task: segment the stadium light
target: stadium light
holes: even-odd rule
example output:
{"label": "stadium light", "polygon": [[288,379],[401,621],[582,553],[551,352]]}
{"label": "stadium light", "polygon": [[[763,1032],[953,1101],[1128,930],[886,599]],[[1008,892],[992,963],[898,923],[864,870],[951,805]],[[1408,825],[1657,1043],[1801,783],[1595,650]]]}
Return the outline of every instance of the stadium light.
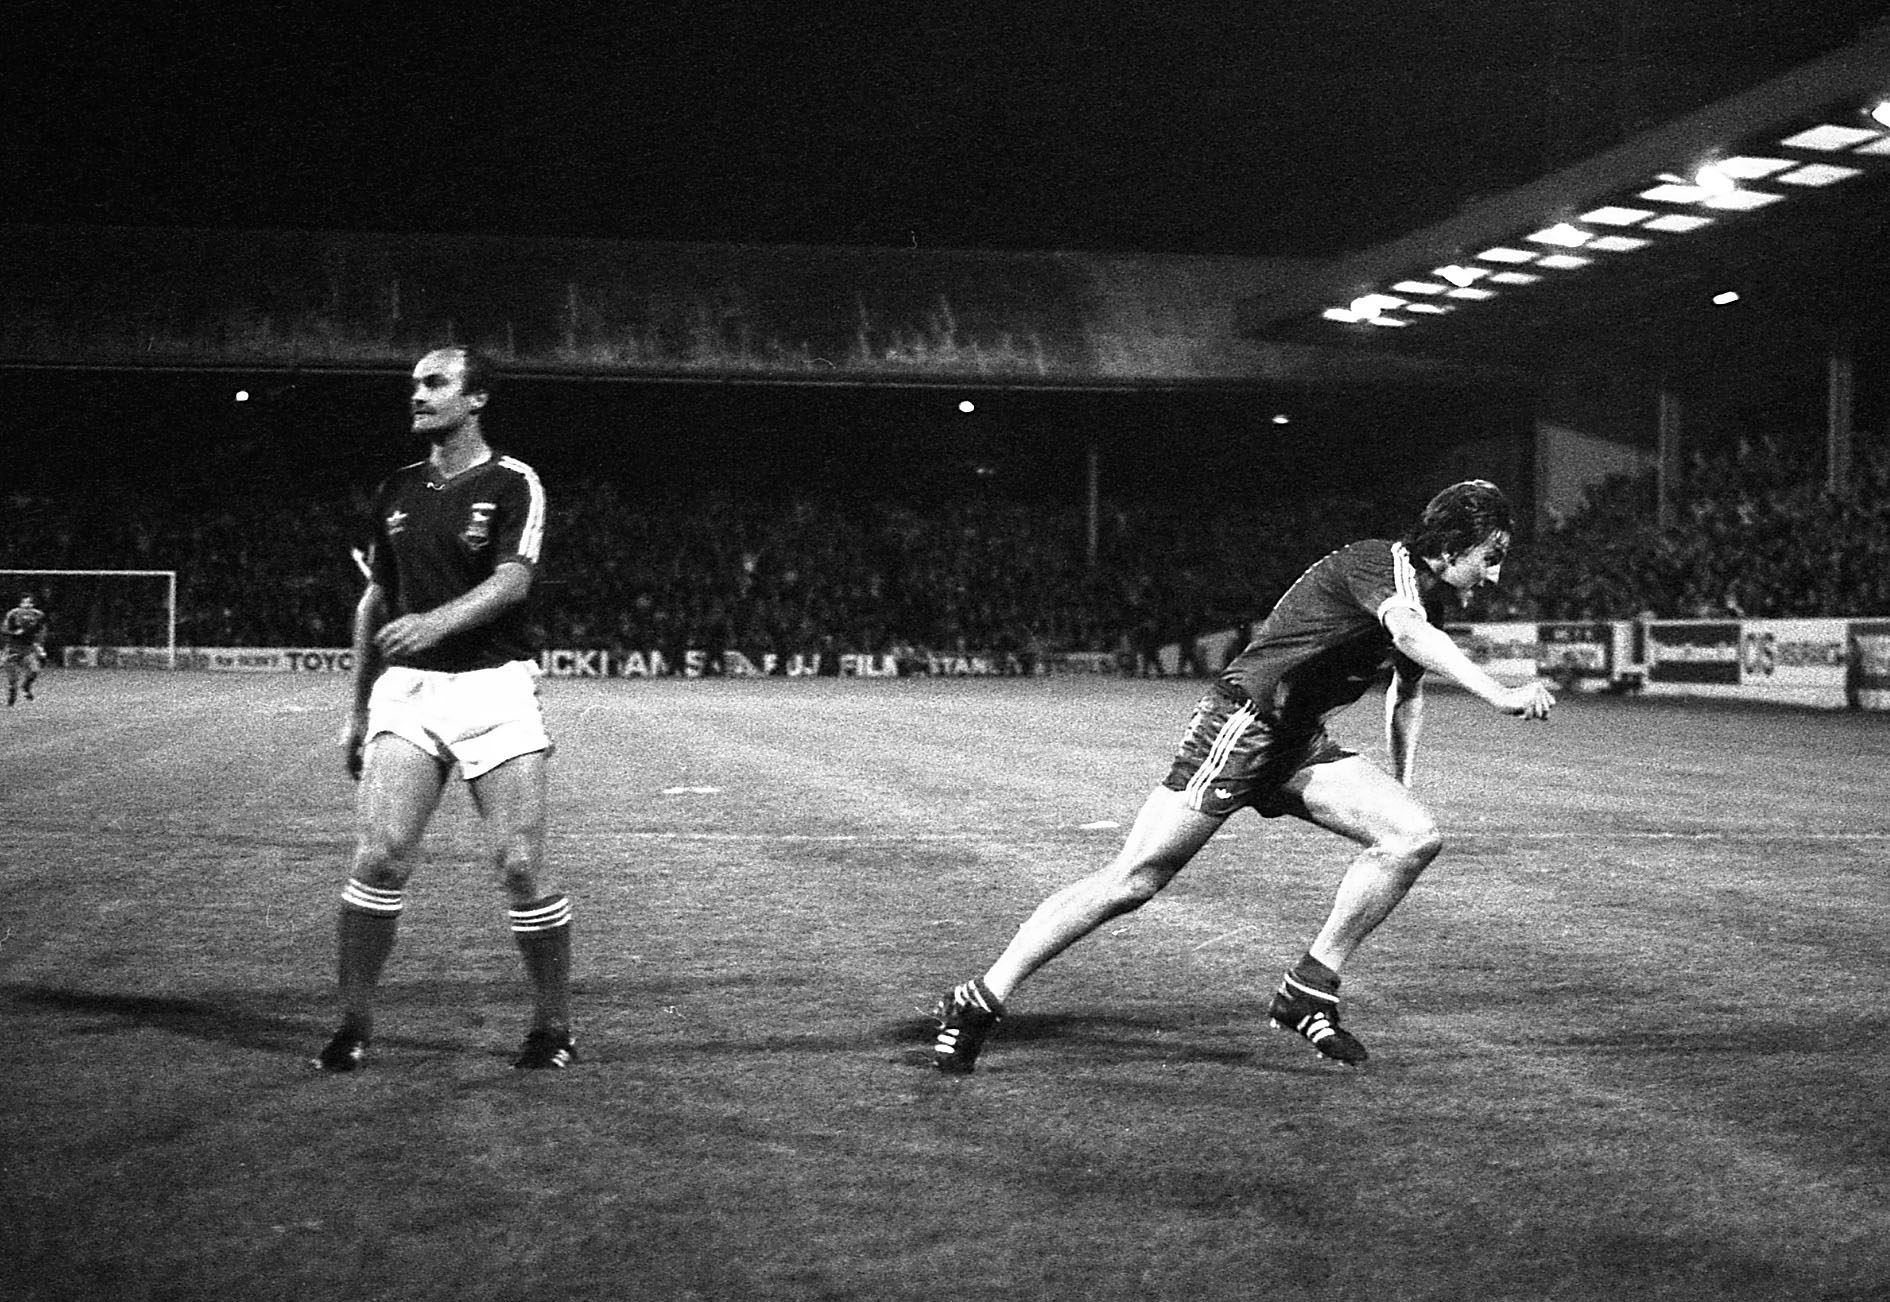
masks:
{"label": "stadium light", "polygon": [[[1476,313],[1476,301],[1496,297],[1495,288],[1524,287],[1551,278],[1541,272],[1570,273],[1716,225],[1724,214],[1738,215],[1785,203],[1796,194],[1834,186],[1877,169],[1890,157],[1890,96],[1856,105],[1850,120],[1798,127],[1769,145],[1749,140],[1746,153],[1732,148],[1678,170],[1662,171],[1614,196],[1598,196],[1576,216],[1556,215],[1535,228],[1523,225],[1505,241],[1464,257],[1465,262],[1407,271],[1320,313],[1324,319],[1345,324],[1404,327],[1466,307]],[[1793,155],[1807,151],[1849,157],[1813,162]],[[1712,300],[1721,306],[1740,299],[1730,290]]]}
{"label": "stadium light", "polygon": [[1406,306],[1407,300],[1384,294],[1368,294],[1353,299],[1349,305],[1351,311],[1360,319],[1375,319],[1387,311]]}
{"label": "stadium light", "polygon": [[1591,237],[1588,232],[1570,222],[1561,222],[1526,236],[1530,241],[1567,247],[1579,247],[1587,243]]}

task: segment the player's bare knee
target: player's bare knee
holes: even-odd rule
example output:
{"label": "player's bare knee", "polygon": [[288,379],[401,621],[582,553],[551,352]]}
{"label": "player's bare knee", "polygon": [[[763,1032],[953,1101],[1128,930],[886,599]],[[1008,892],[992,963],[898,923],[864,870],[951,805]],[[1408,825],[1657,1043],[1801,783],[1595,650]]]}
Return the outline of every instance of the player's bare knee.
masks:
{"label": "player's bare knee", "polygon": [[1376,842],[1374,848],[1414,872],[1423,871],[1441,852],[1444,844],[1442,835],[1434,823],[1427,821],[1404,828]]}
{"label": "player's bare knee", "polygon": [[551,890],[543,869],[542,858],[531,843],[521,841],[506,845],[495,854],[494,863],[501,887],[509,897],[522,901],[532,901]]}
{"label": "player's bare knee", "polygon": [[1124,913],[1137,909],[1155,898],[1174,876],[1176,869],[1160,863],[1133,862],[1113,864],[1099,876],[1099,885],[1116,911]]}
{"label": "player's bare knee", "polygon": [[363,838],[357,846],[352,862],[351,876],[364,885],[383,890],[403,890],[413,873],[414,861],[412,850],[385,839],[371,836]]}

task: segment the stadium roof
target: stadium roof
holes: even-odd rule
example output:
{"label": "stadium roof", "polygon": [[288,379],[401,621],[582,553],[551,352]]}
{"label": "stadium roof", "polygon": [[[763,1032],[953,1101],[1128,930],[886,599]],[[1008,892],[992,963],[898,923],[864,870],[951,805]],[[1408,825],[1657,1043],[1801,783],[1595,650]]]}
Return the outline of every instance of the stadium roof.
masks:
{"label": "stadium roof", "polygon": [[1657,364],[1733,356],[1741,349],[1802,352],[1826,349],[1833,337],[1890,321],[1890,23],[1843,49],[1530,184],[1468,206],[1453,218],[1330,264],[1321,274],[1241,302],[1237,328],[1252,338],[1386,350],[1540,370],[1558,363],[1628,359]]}

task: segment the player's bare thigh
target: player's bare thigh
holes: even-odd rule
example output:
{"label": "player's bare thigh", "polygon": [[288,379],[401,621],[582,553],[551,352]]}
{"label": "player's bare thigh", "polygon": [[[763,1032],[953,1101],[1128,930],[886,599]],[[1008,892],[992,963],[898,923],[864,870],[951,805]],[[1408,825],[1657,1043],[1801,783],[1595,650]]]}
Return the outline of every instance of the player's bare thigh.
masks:
{"label": "player's bare thigh", "polygon": [[407,740],[390,733],[380,733],[367,744],[356,802],[357,845],[356,874],[371,885],[398,889],[412,871],[408,859],[418,845],[439,802],[449,768]]}
{"label": "player's bare thigh", "polygon": [[1104,871],[1122,877],[1144,877],[1158,890],[1176,875],[1226,821],[1223,817],[1204,814],[1189,807],[1186,794],[1159,785],[1152,790],[1137,815],[1117,857]]}
{"label": "player's bare thigh", "polygon": [[1399,844],[1412,846],[1435,842],[1437,834],[1433,815],[1408,789],[1364,757],[1355,755],[1297,771],[1286,785],[1298,794],[1315,823],[1363,845]]}
{"label": "player's bare thigh", "polygon": [[471,795],[484,823],[489,848],[508,892],[521,902],[529,902],[555,892],[556,886],[544,862],[548,799],[548,751],[539,750],[519,755],[468,781]]}

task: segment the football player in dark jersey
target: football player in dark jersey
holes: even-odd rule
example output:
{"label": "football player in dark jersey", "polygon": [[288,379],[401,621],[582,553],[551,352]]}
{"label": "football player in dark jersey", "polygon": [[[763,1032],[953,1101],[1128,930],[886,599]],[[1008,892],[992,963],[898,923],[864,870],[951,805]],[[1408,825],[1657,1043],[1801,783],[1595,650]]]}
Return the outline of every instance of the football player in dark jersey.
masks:
{"label": "football player in dark jersey", "polygon": [[22,690],[27,701],[34,700],[34,685],[38,678],[43,660],[47,617],[30,593],[20,596],[18,605],[7,612],[0,622],[0,638],[4,639],[4,657],[7,679],[7,706],[13,706]]}
{"label": "football player in dark jersey", "polygon": [[491,449],[480,423],[493,386],[491,363],[475,350],[453,346],[430,352],[413,368],[411,428],[432,444],[427,458],[394,472],[375,496],[368,583],[355,612],[353,699],[342,740],[349,770],[357,777],[358,839],[339,912],[338,955],[341,1025],[314,1063],[324,1071],[351,1072],[362,1064],[373,1033],[373,996],[391,950],[423,834],[456,765],[485,827],[489,860],[510,903],[509,920],[533,989],[533,1014],[515,1068],[563,1068],[575,1058],[569,1007],[571,905],[545,865],[548,736],[539,703],[535,654],[524,606],[537,573],[546,519],[545,492],[531,467]]}
{"label": "football player in dark jersey", "polygon": [[[1434,497],[1404,539],[1359,541],[1325,556],[1302,573],[1198,703],[1167,778],[1148,796],[1116,858],[1102,870],[1066,886],[1040,904],[985,974],[960,984],[941,1001],[933,1063],[944,1072],[968,1073],[1013,993],[1034,971],[1105,922],[1140,907],[1165,887],[1234,812],[1249,806],[1265,817],[1291,815],[1339,834],[1362,847],[1342,878],[1328,918],[1299,961],[1286,972],[1268,1010],[1271,1024],[1296,1032],[1328,1058],[1356,1066],[1369,1057],[1363,1045],[1339,1024],[1339,973],[1357,948],[1390,914],[1443,846],[1433,816],[1410,792],[1427,670],[1449,678],[1501,713],[1524,719],[1547,719],[1555,698],[1541,681],[1506,687],[1472,662],[1439,625],[1445,598],[1498,582],[1513,530],[1512,508],[1497,486],[1477,479],[1452,485]],[[1391,773],[1333,742],[1325,721],[1363,695],[1388,667],[1391,675],[1385,710]]]}

